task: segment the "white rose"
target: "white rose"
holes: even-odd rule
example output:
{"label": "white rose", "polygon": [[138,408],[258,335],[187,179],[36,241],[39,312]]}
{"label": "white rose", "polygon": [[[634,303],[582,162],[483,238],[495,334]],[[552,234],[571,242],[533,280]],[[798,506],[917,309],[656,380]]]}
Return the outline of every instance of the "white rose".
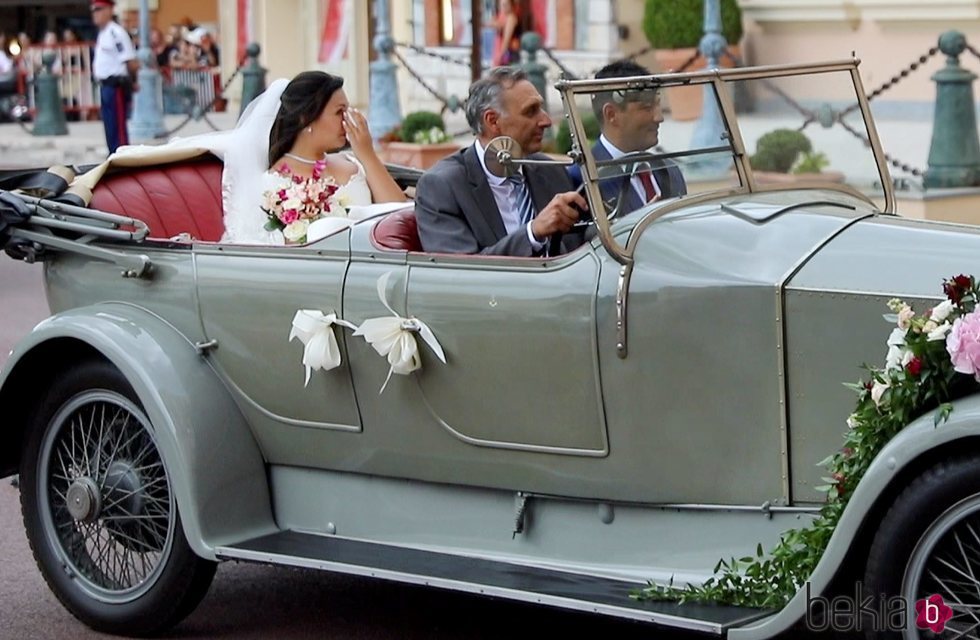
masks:
{"label": "white rose", "polygon": [[872,387],[871,392],[871,397],[876,406],[880,406],[881,400],[884,393],[889,387],[889,384],[886,382],[875,382]]}
{"label": "white rose", "polygon": [[853,429],[857,427],[859,423],[856,414],[852,414],[847,418],[846,423],[849,429]]}
{"label": "white rose", "polygon": [[945,340],[947,334],[950,330],[952,326],[949,322],[945,322],[929,332],[927,336],[927,341],[934,341]]}
{"label": "white rose", "polygon": [[922,332],[929,333],[936,329],[938,325],[935,321],[929,320],[922,326]]}
{"label": "white rose", "polygon": [[900,328],[895,328],[891,333],[887,341],[887,345],[892,346],[901,346],[905,344],[906,331]]}
{"label": "white rose", "polygon": [[288,210],[293,209],[298,210],[302,208],[303,204],[302,200],[299,197],[291,196],[285,200],[282,204],[282,210]]}
{"label": "white rose", "polygon": [[937,323],[941,323],[946,320],[954,308],[956,306],[948,299],[940,303],[940,304],[933,308],[930,318],[933,321]]}
{"label": "white rose", "polygon": [[885,368],[886,371],[895,370],[901,368],[903,361],[907,362],[907,359],[911,359],[911,353],[909,350],[901,348],[897,346],[890,346],[886,355]]}
{"label": "white rose", "polygon": [[294,222],[286,226],[283,230],[283,235],[288,242],[297,242],[306,237],[309,224],[309,220],[302,219]]}

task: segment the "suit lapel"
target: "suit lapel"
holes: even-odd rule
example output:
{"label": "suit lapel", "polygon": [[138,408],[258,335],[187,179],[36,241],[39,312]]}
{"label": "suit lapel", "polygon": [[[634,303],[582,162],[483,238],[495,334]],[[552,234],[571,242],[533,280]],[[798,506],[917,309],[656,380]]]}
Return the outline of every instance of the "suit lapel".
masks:
{"label": "suit lapel", "polygon": [[[630,182],[630,175],[607,179],[600,182],[600,192],[610,211],[615,205],[621,191],[625,189],[625,196],[622,209],[627,212],[635,210],[643,206],[642,200]],[[610,160],[611,156],[605,146],[600,142],[596,142],[593,148],[593,156],[595,160]],[[627,172],[626,164],[622,170]],[[606,165],[612,167],[616,165]]]}
{"label": "suit lapel", "polygon": [[[493,244],[507,235],[505,228],[492,191],[487,180],[487,177],[477,156],[475,143],[463,151],[463,159],[468,179],[473,190],[475,202],[486,224],[495,236],[493,241],[485,244]],[[471,220],[471,229],[474,224]]]}

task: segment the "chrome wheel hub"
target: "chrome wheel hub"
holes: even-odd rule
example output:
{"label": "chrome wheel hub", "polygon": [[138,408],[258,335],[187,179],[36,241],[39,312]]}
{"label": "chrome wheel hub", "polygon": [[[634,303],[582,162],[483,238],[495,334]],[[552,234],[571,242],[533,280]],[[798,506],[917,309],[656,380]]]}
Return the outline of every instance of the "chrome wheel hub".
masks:
{"label": "chrome wheel hub", "polygon": [[78,478],[69,486],[66,497],[67,509],[73,520],[84,523],[90,523],[96,520],[101,509],[101,501],[98,487],[94,481],[88,477]]}

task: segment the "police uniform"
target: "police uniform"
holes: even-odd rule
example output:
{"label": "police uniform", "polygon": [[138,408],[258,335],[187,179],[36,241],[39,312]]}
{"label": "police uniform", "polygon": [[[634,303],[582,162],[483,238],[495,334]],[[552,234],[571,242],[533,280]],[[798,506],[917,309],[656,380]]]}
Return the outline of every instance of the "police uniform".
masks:
{"label": "police uniform", "polygon": [[[107,144],[110,153],[114,152],[118,147],[129,143],[126,119],[131,107],[133,85],[127,63],[135,58],[135,50],[130,37],[123,27],[111,19],[99,32],[96,42],[93,64],[93,74],[100,87],[101,115],[104,126]],[[92,7],[107,5],[111,8],[114,3],[96,0],[92,2]]]}

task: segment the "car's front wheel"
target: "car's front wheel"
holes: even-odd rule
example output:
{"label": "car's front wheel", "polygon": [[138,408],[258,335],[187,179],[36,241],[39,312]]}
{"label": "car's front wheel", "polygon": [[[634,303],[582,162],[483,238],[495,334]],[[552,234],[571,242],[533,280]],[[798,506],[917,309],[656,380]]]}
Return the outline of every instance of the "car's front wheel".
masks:
{"label": "car's front wheel", "polygon": [[150,423],[130,385],[116,368],[105,362],[89,362],[60,375],[34,413],[21,464],[21,502],[26,531],[37,563],[49,587],[72,614],[94,629],[118,634],[149,635],[170,627],[191,612],[207,592],[217,564],[197,557],[188,545],[182,529],[170,478],[158,449]]}
{"label": "car's front wheel", "polygon": [[946,637],[980,640],[980,456],[973,455],[937,464],[919,476],[896,498],[879,527],[871,547],[865,575],[865,592],[886,598],[880,605],[881,612],[897,610],[899,605],[905,607],[907,622],[905,630],[900,632],[894,629],[895,616],[878,616],[878,630],[865,627],[868,637],[912,639]]}

